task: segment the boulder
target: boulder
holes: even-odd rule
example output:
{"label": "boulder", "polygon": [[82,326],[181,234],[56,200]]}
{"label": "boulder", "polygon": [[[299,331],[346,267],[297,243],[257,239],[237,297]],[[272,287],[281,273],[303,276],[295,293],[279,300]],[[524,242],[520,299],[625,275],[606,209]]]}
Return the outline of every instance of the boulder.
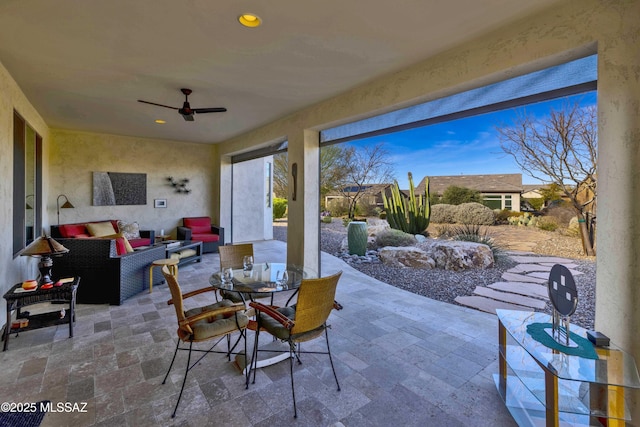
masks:
{"label": "boulder", "polygon": [[422,249],[415,247],[392,247],[388,246],[378,250],[378,255],[382,263],[394,267],[401,267],[424,268],[430,269],[436,267],[436,262]]}
{"label": "boulder", "polygon": [[427,239],[424,235],[420,234],[417,234],[413,237],[415,237],[418,243],[423,243],[427,241]]}
{"label": "boulder", "polygon": [[480,243],[460,241],[442,241],[434,239],[428,239],[426,243],[420,245],[426,254],[435,261],[437,268],[456,271],[473,268],[492,268],[494,265],[494,260],[493,253],[488,246]]}

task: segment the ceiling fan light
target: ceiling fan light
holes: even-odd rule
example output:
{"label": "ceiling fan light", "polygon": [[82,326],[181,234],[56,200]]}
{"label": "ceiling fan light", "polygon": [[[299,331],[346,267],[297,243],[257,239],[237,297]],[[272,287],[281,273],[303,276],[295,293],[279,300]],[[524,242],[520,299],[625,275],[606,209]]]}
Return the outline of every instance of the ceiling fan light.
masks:
{"label": "ceiling fan light", "polygon": [[238,17],[238,20],[243,26],[252,28],[260,26],[262,22],[260,18],[257,15],[248,13],[247,14],[243,14]]}

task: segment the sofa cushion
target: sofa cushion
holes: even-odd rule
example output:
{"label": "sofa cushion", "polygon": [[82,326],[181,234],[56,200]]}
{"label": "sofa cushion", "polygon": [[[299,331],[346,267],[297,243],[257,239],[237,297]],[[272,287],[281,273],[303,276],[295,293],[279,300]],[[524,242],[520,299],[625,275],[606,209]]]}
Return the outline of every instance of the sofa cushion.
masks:
{"label": "sofa cushion", "polygon": [[116,247],[118,255],[122,255],[128,253],[134,252],[133,248],[126,237],[121,233],[118,233],[106,236],[101,236],[101,238],[112,239],[116,239]]}
{"label": "sofa cushion", "polygon": [[194,241],[213,242],[215,242],[219,241],[219,236],[216,234],[207,233],[209,234],[192,234],[192,236],[191,240]]}
{"label": "sofa cushion", "polygon": [[87,222],[86,227],[90,235],[96,237],[102,237],[111,235],[116,234],[116,230],[114,229],[113,224],[109,221],[104,222],[88,223]]}
{"label": "sofa cushion", "polygon": [[183,218],[184,226],[190,228],[193,234],[198,234],[211,233],[211,222],[210,217],[192,217],[188,218]]}
{"label": "sofa cushion", "polygon": [[139,239],[140,237],[139,225],[137,222],[127,223],[124,221],[119,220],[117,223],[118,231],[124,235],[128,240]]}
{"label": "sofa cushion", "polygon": [[180,260],[181,259],[186,258],[197,255],[197,251],[189,248],[190,249],[185,249],[181,251],[172,253],[170,256],[170,259],[176,259]]}
{"label": "sofa cushion", "polygon": [[67,238],[74,238],[80,235],[89,235],[85,224],[67,224],[65,225],[60,225],[59,230],[62,237]]}
{"label": "sofa cushion", "polygon": [[129,243],[133,248],[137,248],[143,246],[149,246],[153,244],[153,243],[150,238],[140,238],[136,239],[133,239],[129,240],[128,238]]}

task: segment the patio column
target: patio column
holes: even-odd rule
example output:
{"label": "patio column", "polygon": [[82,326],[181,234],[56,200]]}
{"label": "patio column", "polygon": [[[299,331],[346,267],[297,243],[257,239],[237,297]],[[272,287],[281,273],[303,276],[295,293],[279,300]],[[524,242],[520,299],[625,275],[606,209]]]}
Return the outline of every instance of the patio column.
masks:
{"label": "patio column", "polygon": [[232,173],[233,169],[231,161],[231,156],[227,155],[221,155],[219,158],[220,165],[219,180],[219,196],[216,201],[218,205],[213,208],[218,209],[219,215],[219,225],[225,229],[225,243],[231,243],[232,233],[231,224],[232,226]]}
{"label": "patio column", "polygon": [[[637,23],[640,7],[635,6],[636,13],[628,15],[619,26],[613,26],[610,36],[599,40],[598,79],[598,192],[597,221],[597,250],[596,329],[604,333],[625,350],[634,355],[636,363],[640,364],[640,286],[640,269],[638,265],[640,250],[640,119],[640,58],[636,47],[640,44],[640,35],[637,31]],[[640,425],[640,392],[634,391],[631,395],[633,425]]]}
{"label": "patio column", "polygon": [[[289,167],[288,176],[289,183],[288,196],[288,225],[287,248],[287,262],[297,264],[319,271],[320,256],[319,251],[319,211],[320,207],[319,198],[319,132],[312,130],[306,130],[293,134],[288,134],[288,163]],[[294,178],[294,168],[298,170]]]}

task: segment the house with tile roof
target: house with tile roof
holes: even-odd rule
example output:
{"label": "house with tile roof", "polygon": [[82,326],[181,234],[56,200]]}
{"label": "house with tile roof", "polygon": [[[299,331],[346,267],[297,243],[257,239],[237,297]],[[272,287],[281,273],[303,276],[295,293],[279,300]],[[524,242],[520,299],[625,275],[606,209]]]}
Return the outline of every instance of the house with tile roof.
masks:
{"label": "house with tile roof", "polygon": [[[430,177],[430,194],[441,196],[448,187],[453,186],[468,188],[480,192],[485,205],[491,208],[500,210],[505,209],[519,212],[523,189],[522,174],[489,174],[487,175],[471,175],[437,176]],[[364,194],[360,200],[361,206],[367,206],[383,208],[382,191],[390,192],[389,188],[392,184],[385,183],[383,184],[371,184],[362,186],[361,190]],[[358,186],[346,186],[342,191],[333,192],[325,196],[325,205],[329,210],[345,199],[348,195],[358,192]],[[415,194],[425,194],[425,177],[415,188]],[[409,190],[401,190],[401,193],[408,197]]]}
{"label": "house with tile roof", "polygon": [[[489,174],[485,175],[465,175],[443,176],[429,176],[430,183],[429,188],[431,194],[435,194],[441,196],[448,187],[453,186],[471,189],[480,192],[482,196],[484,204],[492,209],[520,211],[520,204],[523,187],[521,174]],[[416,187],[416,194],[424,194],[425,188],[425,179],[424,177]]]}

